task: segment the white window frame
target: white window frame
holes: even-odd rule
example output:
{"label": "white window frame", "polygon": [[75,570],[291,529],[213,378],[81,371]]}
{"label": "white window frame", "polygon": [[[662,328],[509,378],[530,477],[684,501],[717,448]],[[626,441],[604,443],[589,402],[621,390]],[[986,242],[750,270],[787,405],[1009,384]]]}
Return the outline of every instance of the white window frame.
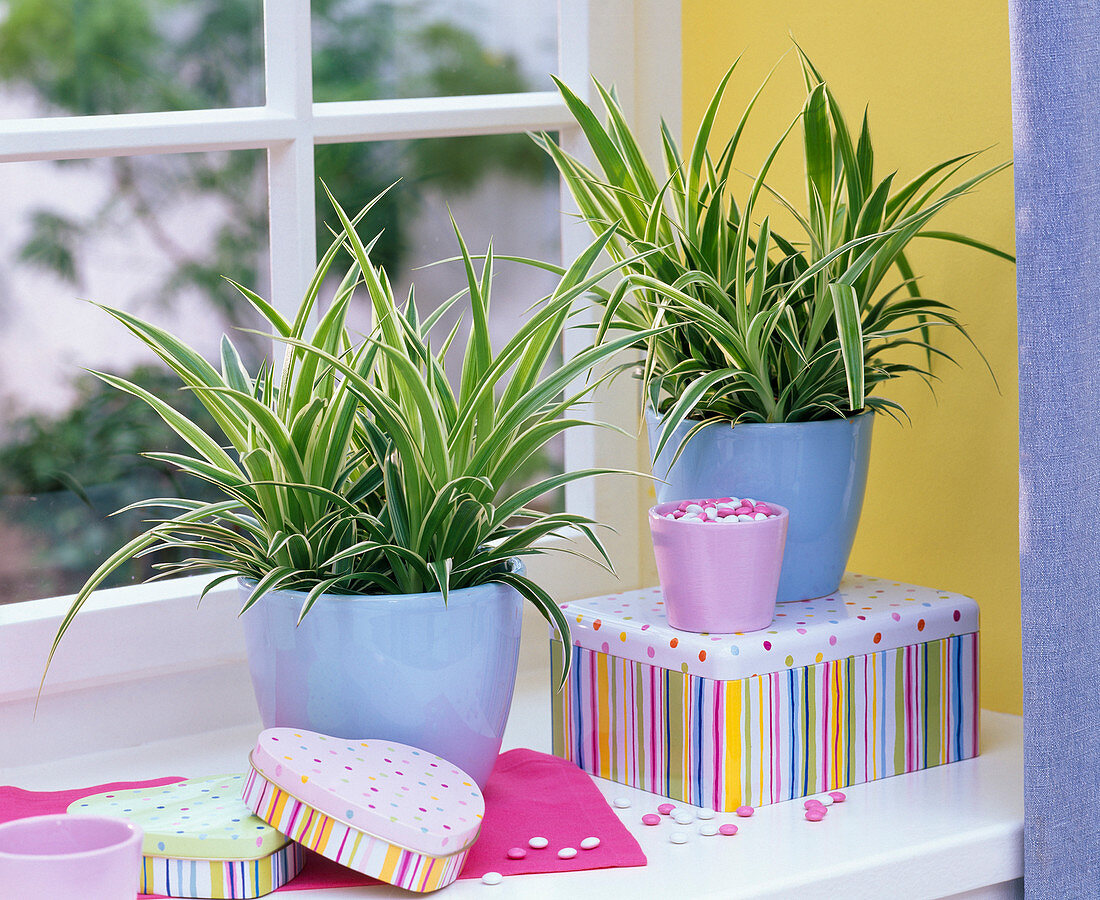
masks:
{"label": "white window frame", "polygon": [[[309,0],[264,0],[266,104],[262,107],[0,121],[0,162],[248,149],[266,149],[268,157],[272,302],[282,311],[294,310],[314,268],[314,145],[364,140],[397,140],[545,130],[557,130],[566,149],[583,154],[585,144],[557,92],[330,103],[313,103]],[[204,577],[98,591],[75,621],[52,666],[42,697],[158,678],[181,672],[239,664],[244,655],[234,589],[212,591],[197,614],[195,602]],[[677,129],[680,121],[680,0],[559,0],[559,74],[584,97],[591,96],[589,74],[614,85],[655,155],[658,111]],[[559,554],[528,568],[560,600],[636,586],[644,566],[642,523],[650,488],[638,479],[571,486],[566,504],[618,529],[608,542],[620,581]],[[48,647],[71,598],[58,597],[0,606],[0,703],[29,708],[37,691]],[[576,429],[566,440],[566,467],[610,464],[644,470],[649,466],[635,443],[596,429]],[[638,425],[637,387],[624,378],[597,402],[593,415],[635,431]],[[592,238],[569,214],[573,204],[563,187],[562,255],[569,260]],[[573,331],[566,335],[566,352],[580,348],[590,333]]]}

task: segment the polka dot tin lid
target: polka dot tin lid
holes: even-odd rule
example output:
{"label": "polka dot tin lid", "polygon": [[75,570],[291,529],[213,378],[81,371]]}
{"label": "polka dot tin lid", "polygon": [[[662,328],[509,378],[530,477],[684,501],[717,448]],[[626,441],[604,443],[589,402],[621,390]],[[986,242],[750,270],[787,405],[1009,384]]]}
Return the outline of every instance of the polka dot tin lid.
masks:
{"label": "polka dot tin lid", "polygon": [[979,610],[975,601],[962,595],[848,572],[835,594],[818,599],[777,604],[775,617],[768,629],[749,633],[703,634],[675,630],[668,624],[660,587],[589,598],[560,604],[568,620],[574,644],[587,649],[716,680],[730,680],[926,642],[979,630]]}
{"label": "polka dot tin lid", "polygon": [[68,808],[69,814],[108,815],[129,819],[144,830],[143,855],[188,859],[219,860],[251,860],[266,857],[287,844],[288,838],[254,815],[241,799],[245,776],[239,774],[188,780],[174,784],[155,787],[121,790],[94,795],[76,800]]}
{"label": "polka dot tin lid", "polygon": [[484,798],[472,777],[441,757],[401,743],[379,739],[348,740],[290,728],[271,728],[262,732],[251,755],[251,766],[263,777],[303,803],[362,832],[420,854],[442,856],[458,852],[476,841],[484,814]]}

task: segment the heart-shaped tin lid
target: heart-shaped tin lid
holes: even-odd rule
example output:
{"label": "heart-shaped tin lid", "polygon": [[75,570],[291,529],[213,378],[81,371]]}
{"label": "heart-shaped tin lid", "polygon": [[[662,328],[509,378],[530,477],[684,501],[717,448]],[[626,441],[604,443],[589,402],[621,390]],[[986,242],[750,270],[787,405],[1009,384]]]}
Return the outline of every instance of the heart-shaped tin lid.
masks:
{"label": "heart-shaped tin lid", "polygon": [[388,740],[346,740],[297,729],[283,727],[267,729],[261,734],[250,759],[259,774],[305,804],[356,829],[406,849],[432,856],[451,855],[468,847],[476,840],[484,813],[484,799],[473,778],[443,758],[408,745]]}
{"label": "heart-shaped tin lid", "polygon": [[187,780],[173,784],[154,787],[120,790],[88,796],[74,801],[68,808],[69,814],[108,815],[129,819],[144,830],[143,854],[149,856],[211,860],[251,860],[266,857],[289,842],[285,836],[253,814],[241,799],[245,776],[239,774]]}

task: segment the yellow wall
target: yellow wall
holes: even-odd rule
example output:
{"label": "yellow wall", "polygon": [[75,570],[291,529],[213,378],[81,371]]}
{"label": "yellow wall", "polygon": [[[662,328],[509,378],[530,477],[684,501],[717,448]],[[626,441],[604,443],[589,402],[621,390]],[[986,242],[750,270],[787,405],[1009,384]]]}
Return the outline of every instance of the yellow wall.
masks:
{"label": "yellow wall", "polygon": [[[1019,713],[1021,700],[1019,585],[1017,529],[1017,413],[1015,273],[1011,264],[951,245],[923,241],[912,254],[926,295],[952,304],[998,376],[999,394],[979,357],[953,335],[942,344],[963,366],[939,365],[935,400],[920,382],[895,383],[881,392],[906,406],[913,425],[899,425],[887,418],[877,420],[869,487],[851,569],[953,590],[975,597],[982,604],[982,703],[989,709]],[[691,136],[717,81],[739,51],[747,51],[728,93],[723,143],[732,119],[794,35],[829,82],[854,130],[867,102],[876,151],[876,178],[896,168],[901,179],[961,152],[995,145],[986,156],[990,165],[1011,155],[1010,81],[1006,9],[1003,0],[924,0],[897,3],[863,0],[823,3],[818,0],[683,0],[683,88],[685,141]],[[959,230],[1011,251],[1013,244],[1012,177],[1005,171],[940,216],[939,227]],[[755,130],[748,134],[743,166],[759,166],[770,143],[797,112],[802,96],[797,59],[787,57],[754,114]],[[799,136],[795,134],[776,180],[782,189],[801,199]]]}

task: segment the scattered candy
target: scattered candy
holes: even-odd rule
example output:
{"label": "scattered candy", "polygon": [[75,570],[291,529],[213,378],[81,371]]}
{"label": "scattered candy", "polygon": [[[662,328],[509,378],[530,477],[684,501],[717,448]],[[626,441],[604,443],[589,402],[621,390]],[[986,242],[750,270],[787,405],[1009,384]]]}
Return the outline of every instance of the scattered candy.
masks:
{"label": "scattered candy", "polygon": [[540,836],[529,838],[528,844],[531,848],[538,849],[542,849],[547,847],[549,843],[548,839]]}
{"label": "scattered candy", "polygon": [[558,857],[562,859],[569,859],[575,857],[577,854],[577,849],[570,847],[564,847],[558,851]]}
{"label": "scattered candy", "polygon": [[510,859],[516,860],[526,858],[527,852],[524,848],[518,847],[514,847],[507,850],[506,856]]}
{"label": "scattered candy", "polygon": [[681,832],[672,832],[669,837],[669,841],[676,844],[685,844],[688,840],[688,835]]}
{"label": "scattered candy", "polygon": [[618,797],[613,800],[613,805],[617,808],[628,808],[631,806],[631,802],[629,798],[625,797]]}
{"label": "scattered candy", "polygon": [[692,813],[685,811],[679,811],[674,814],[673,819],[677,824],[684,825],[691,824],[694,820],[694,816]]}
{"label": "scattered candy", "polygon": [[642,815],[642,821],[644,825],[654,826],[660,824],[661,820],[661,816],[653,813]]}
{"label": "scattered candy", "polygon": [[600,845],[600,838],[592,836],[583,839],[580,844],[580,847],[585,850],[589,850],[594,849]]}
{"label": "scattered candy", "polygon": [[668,803],[661,803],[657,808],[658,813],[665,815],[670,815],[675,808],[674,804]]}
{"label": "scattered candy", "polygon": [[736,815],[740,817],[751,817],[754,812],[754,808],[747,805],[741,805],[736,810]]}
{"label": "scattered candy", "polygon": [[805,813],[805,817],[808,821],[815,822],[823,821],[828,811],[823,807],[814,807],[809,809]]}
{"label": "scattered candy", "polygon": [[839,791],[835,791],[829,792],[829,796],[836,802],[839,803],[846,801],[846,796],[843,792]]}
{"label": "scattered candy", "polygon": [[715,836],[718,832],[718,827],[712,823],[704,823],[699,828],[699,834],[706,836]]}
{"label": "scattered candy", "polygon": [[496,885],[501,883],[503,879],[503,875],[501,873],[493,871],[485,872],[481,879],[482,883],[489,885]]}
{"label": "scattered candy", "polygon": [[662,515],[665,519],[677,520],[685,524],[733,523],[764,520],[779,515],[768,504],[747,498],[743,499],[729,498],[686,500],[679,503],[676,509]]}
{"label": "scattered candy", "polygon": [[704,820],[709,820],[714,818],[714,810],[707,808],[701,808],[696,811],[697,818]]}
{"label": "scattered candy", "polygon": [[725,823],[718,828],[718,832],[723,835],[730,836],[737,834],[738,829],[737,825],[730,823]]}

